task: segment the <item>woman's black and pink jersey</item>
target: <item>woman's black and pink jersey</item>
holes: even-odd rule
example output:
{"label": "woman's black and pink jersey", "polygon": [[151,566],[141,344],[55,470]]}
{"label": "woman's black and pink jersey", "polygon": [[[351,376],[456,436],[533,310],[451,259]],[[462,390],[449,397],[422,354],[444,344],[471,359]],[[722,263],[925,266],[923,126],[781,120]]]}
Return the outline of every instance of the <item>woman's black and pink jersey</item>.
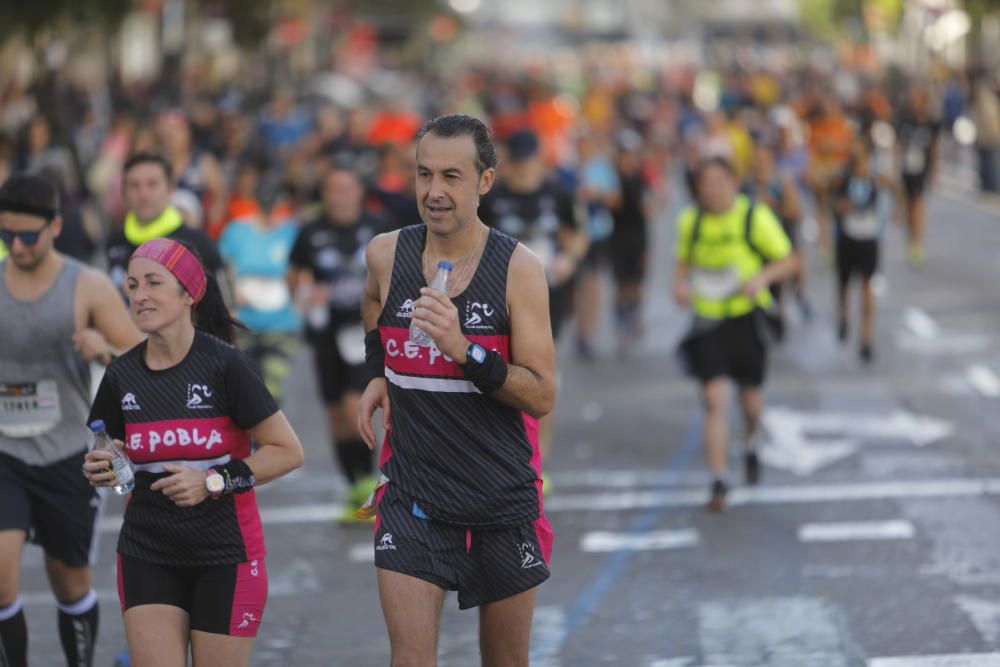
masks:
{"label": "woman's black and pink jersey", "polygon": [[[391,481],[417,501],[421,510],[435,520],[466,527],[503,527],[543,521],[537,419],[482,393],[464,375],[461,367],[433,346],[425,349],[408,341],[413,305],[426,283],[421,263],[427,228],[422,224],[401,229],[398,236],[389,292],[379,322],[393,422],[382,455],[382,470]],[[491,229],[481,261],[467,289],[452,299],[458,310],[462,333],[471,341],[498,352],[509,364],[511,327],[507,305],[507,271],[517,240]],[[543,532],[548,534],[546,553],[551,543],[551,533],[546,521]]]}
{"label": "woman's black and pink jersey", "polygon": [[246,431],[277,412],[278,406],[248,360],[237,349],[210,335],[197,330],[189,353],[179,364],[164,370],[151,370],[144,361],[145,341],[111,363],[98,390],[89,420],[104,419],[109,434],[125,443],[125,451],[136,466],[136,485],[126,509],[117,551],[127,556],[164,565],[200,566],[229,564],[264,559],[265,545],[254,491],[208,499],[193,507],[179,507],[160,491],[149,490],[152,483],[165,475],[164,463],[177,463],[200,470],[227,463],[232,457],[244,458],[250,455],[250,436]]}

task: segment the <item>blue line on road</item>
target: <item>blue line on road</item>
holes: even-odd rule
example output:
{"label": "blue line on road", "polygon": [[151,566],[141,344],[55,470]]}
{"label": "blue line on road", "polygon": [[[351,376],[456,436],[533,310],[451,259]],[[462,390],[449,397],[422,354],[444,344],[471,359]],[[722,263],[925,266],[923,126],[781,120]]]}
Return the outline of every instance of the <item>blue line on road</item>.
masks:
{"label": "blue line on road", "polygon": [[[554,658],[568,639],[580,628],[623,575],[636,552],[631,550],[623,550],[611,554],[598,569],[596,575],[585,588],[568,607],[564,618],[562,632],[540,638],[531,651],[531,664]],[[665,474],[679,473],[687,468],[700,448],[702,432],[702,410],[696,410],[689,428],[683,439],[681,447],[668,460],[663,470]],[[650,508],[636,517],[629,526],[628,533],[634,535],[648,533],[656,524],[666,508]]]}

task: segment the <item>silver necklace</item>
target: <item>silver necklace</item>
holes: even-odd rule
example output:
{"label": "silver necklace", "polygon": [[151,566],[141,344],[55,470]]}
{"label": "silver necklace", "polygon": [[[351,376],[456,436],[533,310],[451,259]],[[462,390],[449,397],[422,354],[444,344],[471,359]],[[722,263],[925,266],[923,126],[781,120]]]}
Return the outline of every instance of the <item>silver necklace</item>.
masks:
{"label": "silver necklace", "polygon": [[[449,298],[453,297],[458,292],[452,293],[452,287],[460,285],[466,276],[475,256],[479,250],[480,245],[486,233],[485,225],[481,227],[481,232],[473,249],[469,254],[455,262],[454,264],[463,263],[462,271],[455,280],[448,282],[450,283],[448,293]],[[426,261],[429,253],[425,253],[422,262],[422,269],[424,270],[425,280],[427,280],[428,268]]]}

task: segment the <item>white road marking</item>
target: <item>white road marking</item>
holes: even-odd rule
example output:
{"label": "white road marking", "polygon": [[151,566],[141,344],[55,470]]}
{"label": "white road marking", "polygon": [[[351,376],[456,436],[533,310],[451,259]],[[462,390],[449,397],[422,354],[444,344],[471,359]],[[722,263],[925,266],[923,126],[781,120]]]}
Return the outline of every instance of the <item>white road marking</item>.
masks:
{"label": "white road marking", "polygon": [[676,657],[678,658],[658,659],[654,658],[649,661],[647,667],[694,667],[695,663],[695,658],[691,657]]}
{"label": "white road marking", "polygon": [[698,610],[699,638],[703,660],[706,665],[720,665],[776,667],[799,667],[803,665],[822,665],[826,667],[846,667],[847,663],[834,614],[824,602],[812,598],[766,598],[749,600],[731,600],[701,604]]}
{"label": "white road marking", "polygon": [[700,540],[697,531],[689,529],[669,530],[653,531],[642,533],[619,533],[603,531],[594,531],[586,533],[581,537],[580,546],[582,551],[592,553],[600,553],[618,551],[666,550],[696,546]]}
{"label": "white road marking", "polygon": [[534,667],[562,667],[562,663],[557,654],[565,636],[565,610],[558,606],[543,606],[534,610],[532,628],[532,647],[552,647],[547,649],[543,648],[535,648],[530,654],[530,664]]}
{"label": "white road marking", "polygon": [[921,309],[912,307],[906,308],[903,314],[903,324],[915,337],[927,340],[935,339],[939,334],[940,330],[934,319]]}
{"label": "white road marking", "polygon": [[1000,664],[1000,653],[985,653],[975,654],[968,653],[964,654],[886,657],[869,659],[868,667],[995,667]]}
{"label": "white road marking", "polygon": [[314,567],[309,561],[302,558],[294,558],[290,565],[275,572],[269,570],[268,594],[281,597],[288,597],[307,592],[317,591],[321,587]]}
{"label": "white road marking", "polygon": [[965,378],[979,393],[985,397],[992,398],[1000,397],[1000,379],[994,371],[984,365],[978,364],[970,366],[967,370]]}
{"label": "white road marking", "polygon": [[672,486],[679,484],[707,484],[710,480],[708,473],[700,471],[685,471],[678,473],[663,472],[654,470],[570,470],[551,473],[554,485],[561,490],[574,487],[591,488],[622,488]]}
{"label": "white road marking", "polygon": [[915,528],[911,522],[903,520],[881,521],[820,523],[810,523],[801,525],[798,532],[798,537],[801,542],[813,543],[820,542],[840,542],[862,540],[878,540],[911,539],[915,536]]}
{"label": "white road marking", "polygon": [[[1000,478],[960,479],[898,481],[817,485],[766,486],[734,489],[730,495],[730,506],[753,505],[796,504],[917,498],[965,497],[973,496],[1000,495]],[[707,489],[690,489],[617,492],[599,494],[555,495],[545,501],[546,512],[583,511],[615,511],[665,507],[701,507],[707,500]]]}
{"label": "white road marking", "polygon": [[351,562],[358,563],[370,563],[374,562],[374,542],[356,544],[351,546],[348,552],[348,557]]}
{"label": "white road marking", "polygon": [[1000,635],[1000,604],[991,600],[969,596],[956,596],[954,599],[956,604],[969,618],[987,644],[995,644]]}
{"label": "white road marking", "polygon": [[897,335],[895,340],[897,347],[903,350],[928,355],[966,355],[984,351],[990,348],[992,339],[989,335],[978,333],[955,333],[930,339],[921,338],[907,332],[902,332]]}
{"label": "white road marking", "polygon": [[[734,489],[729,496],[731,506],[752,505],[797,504],[913,498],[962,497],[1000,495],[1000,478],[957,478],[958,479],[922,480],[814,485],[809,484],[744,488]],[[587,511],[615,511],[662,507],[700,507],[707,501],[707,489],[686,487],[673,490],[625,490],[606,493],[556,494],[545,500],[546,512]],[[266,526],[286,524],[335,523],[342,512],[342,505],[332,503],[293,505],[261,510],[262,523]],[[101,532],[117,532],[121,525],[121,516],[109,516],[102,519],[99,525]]]}
{"label": "white road marking", "polygon": [[906,440],[917,446],[923,446],[952,434],[955,427],[949,422],[896,409],[889,414],[865,413],[800,411],[784,406],[774,406],[765,411],[762,421],[771,443],[761,451],[761,457],[767,465],[786,470],[802,476],[811,474],[824,467],[854,454],[865,440]]}
{"label": "white road marking", "polygon": [[[308,504],[263,508],[260,511],[261,520],[264,525],[276,525],[314,523],[331,523],[337,521],[343,513],[343,505],[332,503],[317,503],[315,504]],[[115,533],[120,530],[122,520],[121,516],[103,517],[99,524],[99,531]]]}

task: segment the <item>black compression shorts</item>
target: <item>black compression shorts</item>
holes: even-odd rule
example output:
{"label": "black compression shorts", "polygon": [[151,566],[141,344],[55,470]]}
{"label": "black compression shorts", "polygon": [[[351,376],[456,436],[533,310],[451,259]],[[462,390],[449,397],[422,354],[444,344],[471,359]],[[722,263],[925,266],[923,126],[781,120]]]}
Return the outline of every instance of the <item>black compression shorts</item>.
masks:
{"label": "black compression shorts", "polygon": [[243,637],[255,637],[261,621],[267,596],[267,574],[264,559],[237,564],[213,566],[176,566],[156,564],[119,554],[118,559],[118,591],[122,612],[137,606],[153,604],[169,605],[183,609],[189,614],[189,629],[209,633]]}

